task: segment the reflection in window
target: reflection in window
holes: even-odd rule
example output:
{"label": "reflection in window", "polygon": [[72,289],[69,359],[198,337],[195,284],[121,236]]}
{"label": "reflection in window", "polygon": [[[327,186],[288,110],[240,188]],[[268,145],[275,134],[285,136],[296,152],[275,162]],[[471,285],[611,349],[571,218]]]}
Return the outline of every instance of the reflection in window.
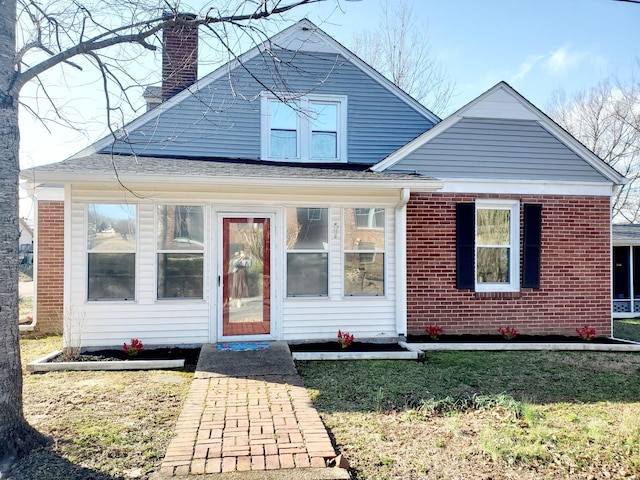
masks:
{"label": "reflection in window", "polygon": [[87,210],[88,215],[87,230],[87,246],[88,250],[120,251],[135,251],[136,247],[136,205],[124,204],[89,204]]}
{"label": "reflection in window", "polygon": [[328,208],[301,208],[289,207],[287,213],[287,296],[328,296]]}
{"label": "reflection in window", "polygon": [[203,260],[204,238],[204,215],[202,206],[174,205],[158,205],[156,219],[157,227],[157,299],[194,298],[203,298]]}
{"label": "reflection in window", "polygon": [[476,283],[510,283],[510,234],[511,230],[510,219],[511,210],[505,209],[483,209],[479,208],[476,212]]}
{"label": "reflection in window", "polygon": [[356,227],[359,228],[384,228],[385,216],[385,210],[382,208],[354,208]]}
{"label": "reflection in window", "polygon": [[88,258],[88,300],[133,300],[135,293],[135,254],[123,253],[89,253]]}
{"label": "reflection in window", "polygon": [[297,107],[295,104],[290,105],[277,101],[269,101],[270,127],[270,156],[278,158],[295,158],[298,156],[297,149],[298,138],[297,115],[296,111]]}
{"label": "reflection in window", "polygon": [[333,159],[337,158],[337,131],[338,105],[329,103],[310,102],[311,116],[311,158]]}
{"label": "reflection in window", "polygon": [[87,268],[87,299],[92,300],[135,300],[135,268],[137,245],[136,239],[137,225],[137,205],[123,204],[88,204],[87,209],[87,249],[88,253]]}
{"label": "reflection in window", "polygon": [[384,268],[385,246],[385,208],[345,208],[343,214],[344,250],[344,294],[348,296],[355,295],[385,295],[385,275]]}

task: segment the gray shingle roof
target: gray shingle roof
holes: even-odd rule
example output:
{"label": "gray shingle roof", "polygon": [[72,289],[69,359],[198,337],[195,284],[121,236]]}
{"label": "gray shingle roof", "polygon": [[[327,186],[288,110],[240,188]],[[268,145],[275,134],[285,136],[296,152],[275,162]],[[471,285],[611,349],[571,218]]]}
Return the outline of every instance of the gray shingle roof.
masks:
{"label": "gray shingle roof", "polygon": [[615,245],[640,245],[640,224],[614,224],[612,227],[612,243]]}
{"label": "gray shingle roof", "polygon": [[113,176],[115,168],[119,175],[146,176],[166,176],[185,177],[245,178],[354,180],[360,180],[384,182],[389,181],[436,181],[433,178],[411,174],[388,174],[368,171],[366,166],[361,166],[357,169],[335,166],[311,166],[230,160],[199,160],[168,158],[98,154],[94,154],[83,158],[72,158],[56,163],[23,170],[21,176],[33,181],[50,181],[55,177],[56,181],[61,181],[60,178],[70,179],[80,175]]}

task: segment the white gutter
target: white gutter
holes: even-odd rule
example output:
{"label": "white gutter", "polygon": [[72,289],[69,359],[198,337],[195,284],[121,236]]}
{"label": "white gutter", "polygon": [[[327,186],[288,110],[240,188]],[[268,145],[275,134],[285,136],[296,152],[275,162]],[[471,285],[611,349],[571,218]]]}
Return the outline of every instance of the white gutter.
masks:
{"label": "white gutter", "polygon": [[411,189],[407,188],[402,188],[399,202],[395,205],[395,248],[396,252],[395,267],[395,291],[396,299],[395,314],[396,332],[398,336],[402,335],[406,335],[407,323],[406,260],[407,256],[406,251],[406,206],[410,198]]}

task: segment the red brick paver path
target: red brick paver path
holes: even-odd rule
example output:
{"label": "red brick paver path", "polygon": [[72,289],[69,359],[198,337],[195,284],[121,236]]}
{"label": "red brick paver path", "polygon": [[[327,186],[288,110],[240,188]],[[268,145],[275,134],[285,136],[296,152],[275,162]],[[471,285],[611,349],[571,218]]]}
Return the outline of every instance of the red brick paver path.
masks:
{"label": "red brick paver path", "polygon": [[161,467],[160,472],[163,476],[312,467],[321,468],[326,467],[325,460],[336,456],[327,432],[309,398],[298,375],[270,376],[248,378],[220,377],[194,379]]}

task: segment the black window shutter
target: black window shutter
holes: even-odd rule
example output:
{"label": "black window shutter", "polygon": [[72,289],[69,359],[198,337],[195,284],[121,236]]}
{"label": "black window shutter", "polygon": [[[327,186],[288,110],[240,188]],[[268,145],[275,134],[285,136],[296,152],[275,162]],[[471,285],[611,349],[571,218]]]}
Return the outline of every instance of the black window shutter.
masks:
{"label": "black window shutter", "polygon": [[456,280],[458,289],[471,289],[475,288],[474,271],[475,229],[475,203],[456,203]]}
{"label": "black window shutter", "polygon": [[522,288],[540,288],[540,270],[541,246],[542,204],[524,204],[524,224],[523,247],[523,263]]}

